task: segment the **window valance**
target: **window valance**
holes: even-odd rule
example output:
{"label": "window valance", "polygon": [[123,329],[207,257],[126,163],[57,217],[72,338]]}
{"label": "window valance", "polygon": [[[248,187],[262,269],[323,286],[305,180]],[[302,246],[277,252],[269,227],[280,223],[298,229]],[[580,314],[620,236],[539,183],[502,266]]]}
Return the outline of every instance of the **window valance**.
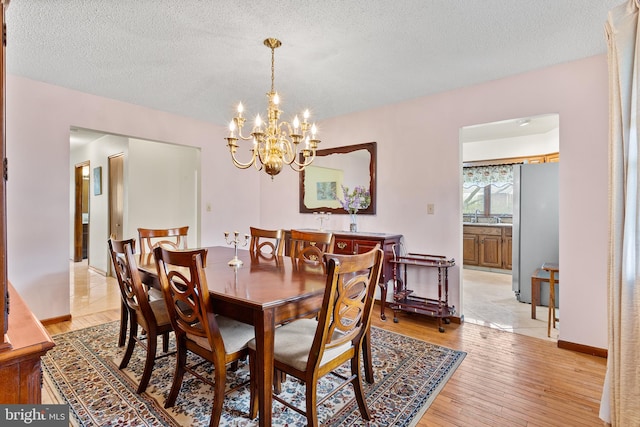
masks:
{"label": "window valance", "polygon": [[468,188],[474,186],[483,187],[487,185],[492,185],[500,187],[513,183],[513,164],[507,164],[505,165],[475,166],[463,168],[463,185]]}

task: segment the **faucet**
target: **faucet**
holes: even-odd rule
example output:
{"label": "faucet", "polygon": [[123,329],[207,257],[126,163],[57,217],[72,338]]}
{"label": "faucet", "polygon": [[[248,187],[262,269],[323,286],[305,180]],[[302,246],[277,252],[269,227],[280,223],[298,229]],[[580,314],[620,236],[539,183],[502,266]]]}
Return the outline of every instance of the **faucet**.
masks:
{"label": "faucet", "polygon": [[476,209],[474,214],[474,218],[473,222],[476,223],[478,223],[478,215],[480,211],[478,210],[480,209]]}
{"label": "faucet", "polygon": [[502,217],[498,216],[493,217],[495,218],[497,224],[500,224],[501,222],[501,218]]}

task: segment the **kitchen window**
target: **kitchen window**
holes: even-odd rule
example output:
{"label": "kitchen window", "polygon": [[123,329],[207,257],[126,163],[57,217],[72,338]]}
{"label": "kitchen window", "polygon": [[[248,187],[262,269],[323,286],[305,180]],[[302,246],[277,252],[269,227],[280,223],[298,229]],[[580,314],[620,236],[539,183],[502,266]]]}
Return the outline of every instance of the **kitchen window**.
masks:
{"label": "kitchen window", "polygon": [[507,165],[476,166],[463,168],[463,215],[474,215],[483,217],[506,216],[511,216],[513,212],[513,165]]}

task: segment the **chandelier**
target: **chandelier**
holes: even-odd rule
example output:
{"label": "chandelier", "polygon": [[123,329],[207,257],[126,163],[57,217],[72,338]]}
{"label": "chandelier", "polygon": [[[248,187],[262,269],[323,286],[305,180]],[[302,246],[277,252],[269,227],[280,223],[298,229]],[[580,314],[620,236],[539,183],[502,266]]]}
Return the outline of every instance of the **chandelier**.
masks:
{"label": "chandelier", "polygon": [[[242,131],[246,119],[242,116],[244,109],[242,103],[238,105],[237,114],[229,124],[229,135],[226,139],[234,165],[244,170],[254,165],[258,171],[263,168],[272,178],[282,170],[283,165],[288,165],[294,170],[299,172],[312,163],[315,157],[317,146],[320,140],[316,139],[317,127],[309,122],[309,113],[307,109],[302,115],[302,122],[296,114],[291,124],[285,121],[279,122],[280,116],[282,112],[279,108],[280,97],[274,88],[274,50],[281,46],[281,42],[274,38],[265,39],[263,44],[271,49],[271,90],[267,94],[268,100],[267,121],[263,122],[259,114],[256,116],[255,123],[249,136],[243,136]],[[239,161],[236,157],[238,146],[238,139],[253,142],[250,148],[251,156],[249,161],[245,163]]]}

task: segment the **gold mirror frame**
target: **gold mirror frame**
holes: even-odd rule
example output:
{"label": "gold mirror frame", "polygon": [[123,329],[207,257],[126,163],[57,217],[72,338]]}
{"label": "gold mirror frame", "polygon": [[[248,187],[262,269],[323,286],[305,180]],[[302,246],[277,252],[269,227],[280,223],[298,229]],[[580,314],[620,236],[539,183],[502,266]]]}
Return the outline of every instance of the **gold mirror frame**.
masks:
{"label": "gold mirror frame", "polygon": [[[306,167],[299,175],[299,213],[329,212],[333,214],[349,214],[340,205],[338,200],[342,197],[341,185],[346,185],[351,192],[355,186],[369,186],[372,201],[367,209],[358,210],[357,214],[376,214],[376,180],[377,146],[376,142],[370,142],[361,144],[317,150],[315,161],[311,165]],[[337,166],[334,170],[331,163],[333,158],[340,159],[335,163],[357,165],[356,156],[349,160],[350,154],[361,151],[369,155],[368,176],[369,182],[350,182],[348,180],[342,181],[344,171]],[[305,203],[305,197],[311,195],[309,190],[315,187],[317,194],[321,193],[322,183],[329,188],[328,194],[322,197],[316,195],[312,202]],[[335,177],[324,178],[327,182],[310,181],[312,176],[318,176],[317,169],[326,169],[327,174],[335,173]],[[367,172],[367,166],[363,165],[357,173],[364,177]],[[336,198],[331,197],[334,190],[338,193]],[[321,205],[326,196],[326,206]],[[366,181],[366,177],[361,180]]]}

